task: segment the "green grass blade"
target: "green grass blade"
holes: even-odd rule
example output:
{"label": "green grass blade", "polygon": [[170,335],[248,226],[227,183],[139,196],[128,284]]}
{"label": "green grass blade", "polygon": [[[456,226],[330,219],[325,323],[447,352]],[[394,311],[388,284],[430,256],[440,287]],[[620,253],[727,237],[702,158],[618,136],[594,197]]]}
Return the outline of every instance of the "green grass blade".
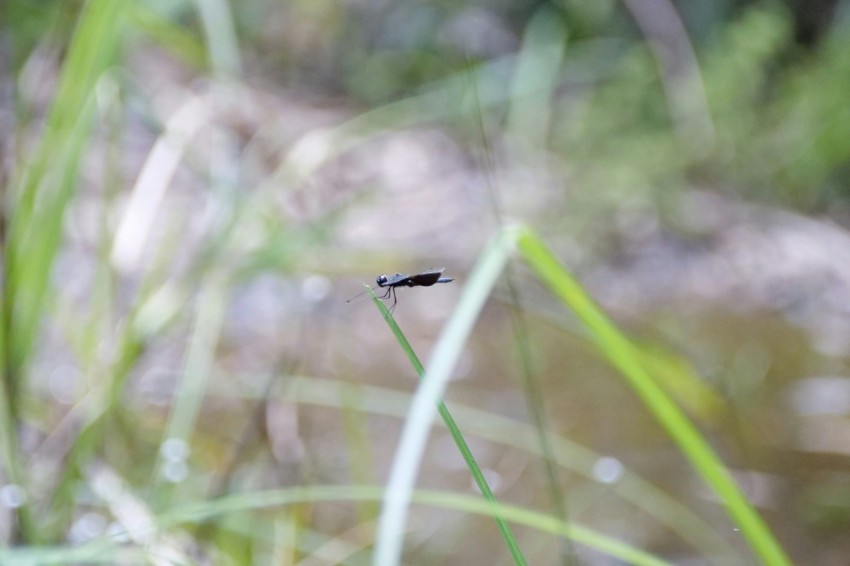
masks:
{"label": "green grass blade", "polygon": [[[76,190],[79,166],[87,143],[94,114],[94,92],[99,80],[116,57],[122,36],[122,3],[117,0],[93,0],[83,5],[62,69],[55,97],[45,119],[44,131],[29,159],[16,173],[7,204],[9,220],[4,252],[3,311],[3,384],[2,417],[4,467],[10,479],[20,481],[22,461],[15,436],[18,429],[20,394],[26,383],[27,368],[46,306],[53,266],[62,238],[65,212]],[[45,530],[35,526],[27,503],[18,510],[18,529],[23,540],[37,542],[45,538]]]}
{"label": "green grass blade", "polygon": [[[219,340],[224,318],[229,291],[225,278],[220,273],[212,273],[207,277],[198,301],[192,335],[185,360],[183,373],[178,384],[163,441],[181,442],[188,449],[191,445],[191,438],[214,367],[215,350]],[[163,477],[164,455],[160,453],[156,474],[152,481],[159,482]]]}
{"label": "green grass blade", "polygon": [[[442,416],[485,498],[495,504],[495,499],[461,434],[441,399],[447,383],[475,321],[503,269],[511,250],[514,236],[512,232],[503,232],[489,247],[471,275],[458,307],[436,345],[427,374],[415,353],[381,301],[370,291],[376,304],[422,380],[409,412],[390,474],[383,508],[379,521],[375,560],[377,565],[394,565],[400,562],[407,510],[426,443],[436,411]],[[525,564],[525,560],[506,522],[497,516],[498,525],[516,564]]]}
{"label": "green grass blade", "polygon": [[719,458],[696,428],[649,374],[642,363],[637,349],[629,340],[606,316],[579,284],[566,270],[538,237],[528,230],[523,230],[519,236],[517,244],[522,256],[540,278],[578,317],[589,330],[595,342],[611,364],[625,377],[644,403],[679,447],[697,471],[725,505],[728,512],[752,548],[765,564],[776,565],[791,564],[788,558],[756,510],[752,507]]}
{"label": "green grass blade", "polygon": [[7,362],[15,374],[24,367],[35,338],[44,305],[52,265],[61,237],[64,214],[68,203],[76,188],[77,170],[87,139],[94,108],[92,99],[96,84],[115,56],[121,36],[121,3],[116,0],[93,0],[83,7],[62,73],[56,96],[46,121],[45,132],[28,167],[19,175],[17,197],[10,222],[7,249],[7,304],[11,342]]}
{"label": "green grass blade", "polygon": [[[331,485],[316,485],[236,494],[213,500],[177,506],[160,514],[156,519],[156,524],[134,531],[139,536],[150,534],[144,529],[155,529],[160,533],[183,525],[205,522],[218,516],[257,511],[306,503],[333,502],[364,502],[380,500],[384,492],[380,486],[356,485],[337,486]],[[472,496],[429,490],[419,490],[411,494],[413,502],[422,505],[486,516],[503,517],[515,523],[543,532],[565,536],[578,543],[597,550],[625,563],[649,566],[660,566],[668,563],[648,553],[583,526],[564,522],[552,516],[519,506],[488,502]],[[76,562],[116,562],[118,557],[133,556],[138,548],[122,546],[118,539],[104,537],[78,546],[13,549],[0,549],[0,563],[31,564],[44,564]]]}
{"label": "green grass blade", "polygon": [[206,44],[206,49],[209,55],[211,67],[215,74],[227,78],[234,78],[238,76],[240,67],[240,59],[236,28],[230,4],[223,0],[206,0],[195,3],[203,27]]}

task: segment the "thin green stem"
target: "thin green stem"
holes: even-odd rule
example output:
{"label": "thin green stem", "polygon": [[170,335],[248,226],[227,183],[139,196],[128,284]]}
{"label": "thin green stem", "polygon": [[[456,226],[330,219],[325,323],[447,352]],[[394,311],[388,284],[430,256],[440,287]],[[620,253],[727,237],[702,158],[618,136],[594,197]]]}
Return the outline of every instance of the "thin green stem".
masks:
{"label": "thin green stem", "polygon": [[632,343],[600,309],[581,286],[534,233],[527,229],[520,232],[517,245],[523,257],[540,278],[578,317],[590,332],[597,346],[607,359],[626,379],[697,471],[725,505],[726,509],[752,548],[766,564],[782,566],[791,564],[789,559],[756,510],[749,502],[724,465],[706,440],[673,401],[661,388],[646,369]]}
{"label": "thin green stem", "polygon": [[[487,501],[496,504],[497,500],[473,454],[445,403],[440,399],[437,404],[437,409],[468,467],[476,484]],[[425,369],[409,342],[382,301],[375,295],[370,287],[369,292],[388,325],[422,381],[426,379]],[[506,520],[498,513],[494,512],[494,518],[516,564],[525,565],[526,561],[512,532]]]}

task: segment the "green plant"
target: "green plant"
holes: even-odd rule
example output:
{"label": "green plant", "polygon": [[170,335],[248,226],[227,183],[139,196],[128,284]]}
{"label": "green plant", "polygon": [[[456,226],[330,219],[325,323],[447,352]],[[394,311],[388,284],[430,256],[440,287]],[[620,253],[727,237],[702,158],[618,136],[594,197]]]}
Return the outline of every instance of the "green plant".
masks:
{"label": "green plant", "polygon": [[[414,400],[387,487],[387,498],[376,551],[380,564],[395,564],[401,552],[404,509],[409,502],[421,456],[436,406],[446,420],[440,397],[456,364],[464,343],[485,299],[500,275],[509,254],[514,246],[546,286],[573,312],[586,328],[598,348],[628,382],[697,472],[725,505],[727,511],[755,552],[764,563],[774,565],[791,564],[783,550],[705,439],[649,373],[636,347],[604,314],[572,276],[563,267],[534,233],[527,229],[513,228],[502,232],[484,254],[471,278],[458,307],[436,346],[426,375],[422,376],[422,367],[385,307],[372,292],[373,299],[414,364],[416,371],[423,377],[422,384]],[[478,483],[487,500],[495,501],[486,483]],[[450,429],[455,440],[463,447],[460,434],[453,422]],[[505,534],[514,557],[514,538]],[[472,470],[478,470],[471,458],[466,460]]]}

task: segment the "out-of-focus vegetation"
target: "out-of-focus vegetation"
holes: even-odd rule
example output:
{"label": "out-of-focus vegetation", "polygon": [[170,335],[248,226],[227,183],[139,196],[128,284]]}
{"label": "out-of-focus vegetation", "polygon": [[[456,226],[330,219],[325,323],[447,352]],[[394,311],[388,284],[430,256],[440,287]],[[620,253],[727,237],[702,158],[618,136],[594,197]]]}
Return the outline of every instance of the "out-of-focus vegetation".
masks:
{"label": "out-of-focus vegetation", "polygon": [[[444,431],[433,431],[419,473],[404,540],[404,563],[490,564],[516,562],[488,514],[508,521],[529,564],[604,563],[610,555],[633,561],[742,563],[784,560],[760,520],[792,559],[839,565],[847,554],[848,474],[850,239],[846,232],[850,191],[850,5],[818,1],[805,9],[776,2],[673,3],[666,0],[520,2],[328,1],[7,1],[0,22],[0,158],[2,277],[0,340],[0,562],[366,564],[382,544],[380,488],[390,476],[416,377],[374,309],[348,299],[376,275],[445,265],[457,280],[449,287],[400,290],[396,317],[414,351],[429,352],[487,242],[517,220],[531,226],[631,335],[631,343],[594,310],[577,311],[582,327],[519,265],[499,274],[502,284],[463,343],[445,396],[498,504],[478,507],[468,471]],[[690,416],[724,462],[723,469],[679,413],[670,398]],[[613,354],[598,330],[626,348],[628,356]],[[735,478],[751,507],[735,495],[729,477]],[[605,362],[627,376],[648,376],[623,383]]]}

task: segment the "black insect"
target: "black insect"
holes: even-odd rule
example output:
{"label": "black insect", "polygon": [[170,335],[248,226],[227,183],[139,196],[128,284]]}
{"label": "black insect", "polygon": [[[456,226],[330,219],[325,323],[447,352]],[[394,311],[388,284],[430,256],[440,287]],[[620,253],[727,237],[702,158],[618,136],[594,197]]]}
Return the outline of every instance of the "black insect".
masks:
{"label": "black insect", "polygon": [[393,298],[393,303],[389,310],[392,313],[397,303],[396,288],[401,287],[431,286],[437,283],[448,283],[454,280],[454,278],[441,276],[445,268],[439,268],[412,275],[397,273],[393,275],[389,276],[383,274],[376,277],[376,283],[378,287],[387,288],[386,293],[379,298],[384,299],[388,299],[391,295]]}

